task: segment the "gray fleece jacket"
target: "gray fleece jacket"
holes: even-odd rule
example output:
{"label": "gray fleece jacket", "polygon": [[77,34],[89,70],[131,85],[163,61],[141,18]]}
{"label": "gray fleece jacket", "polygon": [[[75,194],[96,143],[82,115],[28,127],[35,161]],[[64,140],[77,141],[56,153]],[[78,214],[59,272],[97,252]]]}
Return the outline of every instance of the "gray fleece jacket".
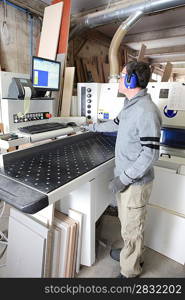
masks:
{"label": "gray fleece jacket", "polygon": [[89,125],[89,131],[110,132],[118,131],[117,136],[115,150],[115,176],[119,176],[122,183],[126,185],[133,184],[145,184],[153,180],[154,176],[153,164],[159,157],[160,136],[162,121],[160,112],[156,105],[152,102],[150,94],[147,94],[147,89],[142,89],[137,95],[130,100],[126,99],[123,108],[117,117],[113,120],[98,124],[93,124]]}

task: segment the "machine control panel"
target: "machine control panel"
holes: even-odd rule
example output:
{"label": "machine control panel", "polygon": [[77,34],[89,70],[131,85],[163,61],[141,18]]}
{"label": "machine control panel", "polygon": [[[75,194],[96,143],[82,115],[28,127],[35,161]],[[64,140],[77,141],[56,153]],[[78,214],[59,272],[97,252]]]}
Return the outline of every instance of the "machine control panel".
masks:
{"label": "machine control panel", "polygon": [[84,116],[89,120],[91,120],[95,122],[97,121],[97,113],[99,98],[99,96],[101,85],[100,83],[78,83],[78,105],[79,105],[78,109],[78,113],[80,116]]}
{"label": "machine control panel", "polygon": [[34,121],[39,120],[50,119],[52,116],[52,114],[48,112],[35,112],[37,113],[33,112],[35,113],[28,113],[22,116],[19,116],[19,114],[14,114],[13,117],[13,123],[18,123]]}

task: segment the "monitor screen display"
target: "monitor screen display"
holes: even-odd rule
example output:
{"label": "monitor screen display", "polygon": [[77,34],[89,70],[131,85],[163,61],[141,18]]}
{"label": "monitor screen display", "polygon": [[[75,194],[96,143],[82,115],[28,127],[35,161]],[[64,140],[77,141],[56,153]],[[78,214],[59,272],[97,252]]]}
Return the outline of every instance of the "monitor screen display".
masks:
{"label": "monitor screen display", "polygon": [[60,84],[60,69],[61,65],[60,62],[39,57],[33,56],[32,65],[32,81],[33,87],[40,89],[49,90],[59,90]]}

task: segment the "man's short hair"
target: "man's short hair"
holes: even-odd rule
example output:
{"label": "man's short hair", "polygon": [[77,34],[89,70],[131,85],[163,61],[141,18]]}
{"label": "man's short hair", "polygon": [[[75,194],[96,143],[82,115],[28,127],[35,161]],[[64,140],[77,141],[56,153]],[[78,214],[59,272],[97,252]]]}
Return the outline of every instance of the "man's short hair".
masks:
{"label": "man's short hair", "polygon": [[150,79],[151,75],[151,70],[149,64],[144,62],[131,61],[126,64],[126,69],[129,76],[131,76],[132,73],[134,73],[136,74],[138,78],[138,82],[137,86],[142,88],[142,89],[146,88],[147,85]]}

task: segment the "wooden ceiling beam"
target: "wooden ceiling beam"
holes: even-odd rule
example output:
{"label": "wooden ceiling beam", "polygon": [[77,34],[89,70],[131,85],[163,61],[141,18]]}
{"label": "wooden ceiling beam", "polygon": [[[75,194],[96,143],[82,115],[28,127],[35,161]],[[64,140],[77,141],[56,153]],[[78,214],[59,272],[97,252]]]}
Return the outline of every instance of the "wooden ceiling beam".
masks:
{"label": "wooden ceiling beam", "polygon": [[185,68],[173,68],[172,71],[172,73],[178,73],[180,75],[185,75]]}
{"label": "wooden ceiling beam", "polygon": [[148,32],[143,33],[131,34],[126,35],[124,39],[123,38],[123,43],[129,43],[140,42],[156,40],[161,39],[165,39],[174,37],[178,37],[185,36],[185,26],[181,26],[177,27],[168,29],[159,30]]}
{"label": "wooden ceiling beam", "polygon": [[181,55],[183,56],[162,56],[158,58],[155,58],[151,59],[151,63],[154,64],[170,62],[185,62],[185,55]]}

